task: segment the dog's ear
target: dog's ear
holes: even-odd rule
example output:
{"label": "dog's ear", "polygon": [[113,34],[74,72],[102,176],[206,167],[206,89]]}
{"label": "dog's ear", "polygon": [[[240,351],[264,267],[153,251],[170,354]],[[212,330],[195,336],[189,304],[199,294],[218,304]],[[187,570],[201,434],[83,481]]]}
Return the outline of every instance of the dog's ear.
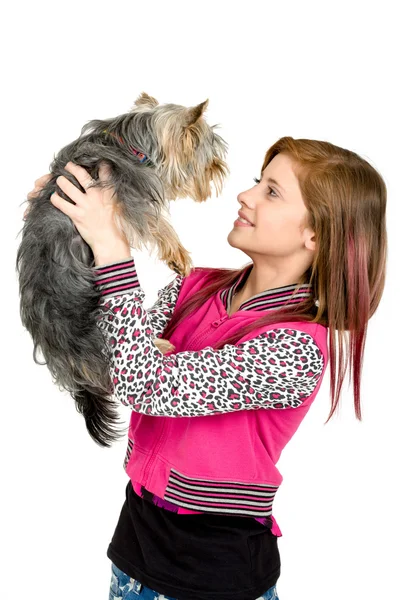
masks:
{"label": "dog's ear", "polygon": [[209,103],[209,99],[194,107],[187,108],[185,123],[185,127],[189,127],[195,123],[202,115],[206,110]]}
{"label": "dog's ear", "polygon": [[158,105],[159,103],[155,98],[151,96],[144,92],[143,91],[135,101],[134,106],[146,105],[150,107],[154,107]]}

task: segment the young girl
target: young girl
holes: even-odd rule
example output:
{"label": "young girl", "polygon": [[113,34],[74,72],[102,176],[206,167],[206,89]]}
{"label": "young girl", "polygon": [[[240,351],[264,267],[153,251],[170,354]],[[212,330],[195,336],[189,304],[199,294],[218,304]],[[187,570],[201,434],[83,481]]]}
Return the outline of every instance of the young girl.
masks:
{"label": "young girl", "polygon": [[[242,250],[252,261],[239,269],[196,268],[185,278],[178,275],[158,293],[158,299],[151,309],[143,309],[144,293],[140,286],[130,248],[113,223],[112,191],[96,188],[86,170],[72,163],[66,166],[87,191],[82,193],[62,176],[56,183],[77,205],[70,204],[54,193],[51,202],[70,217],[93,251],[95,283],[100,294],[98,322],[114,352],[112,376],[116,398],[132,409],[124,467],[129,477],[124,504],[107,555],[112,561],[110,599],[161,598],[184,600],[248,600],[278,598],[276,584],[280,574],[280,558],[277,541],[282,534],[273,514],[273,501],[283,478],[275,466],[284,447],[295,433],[317,395],[330,358],[331,406],[328,422],[336,409],[348,364],[343,368],[343,342],[350,338],[350,370],[353,374],[355,415],[361,421],[360,378],[367,324],[381,301],[385,282],[387,239],[385,222],[386,186],[380,174],[359,155],[326,142],[283,137],[267,151],[257,184],[238,195],[239,216],[227,238],[230,245]],[[171,345],[163,355],[153,340],[167,339]],[[336,382],[336,331],[339,339],[339,374]],[[101,169],[100,180],[106,177],[106,168]]]}

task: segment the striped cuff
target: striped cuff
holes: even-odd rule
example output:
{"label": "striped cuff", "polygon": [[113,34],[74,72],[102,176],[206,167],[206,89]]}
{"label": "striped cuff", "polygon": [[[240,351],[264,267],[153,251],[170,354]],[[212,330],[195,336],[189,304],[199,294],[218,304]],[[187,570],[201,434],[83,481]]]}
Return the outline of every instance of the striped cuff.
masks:
{"label": "striped cuff", "polygon": [[95,287],[99,292],[101,297],[113,296],[134,290],[140,286],[133,257],[104,265],[98,266],[93,268],[95,279]]}

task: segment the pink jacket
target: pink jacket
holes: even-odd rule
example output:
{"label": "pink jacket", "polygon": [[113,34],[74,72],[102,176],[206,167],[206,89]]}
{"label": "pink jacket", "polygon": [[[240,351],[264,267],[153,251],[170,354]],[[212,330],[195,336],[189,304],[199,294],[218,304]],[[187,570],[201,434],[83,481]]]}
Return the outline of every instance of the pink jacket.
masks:
{"label": "pink jacket", "polygon": [[[160,337],[174,309],[201,287],[207,270],[195,269],[186,279],[179,276],[159,292],[159,299],[151,309],[143,309],[144,292],[139,284],[133,258],[95,268],[96,283],[101,294],[98,322],[114,352],[113,378],[115,396],[132,410],[124,466],[136,492],[143,486],[158,497],[178,506],[178,513],[207,513],[249,516],[257,518],[270,516],[273,523],[272,534],[283,535],[272,514],[274,497],[283,479],[276,465],[283,449],[295,433],[319,390],[328,361],[327,328],[318,324],[284,322],[256,329],[233,345],[226,345],[220,350],[213,350],[213,345],[228,331],[235,331],[260,317],[260,309],[239,310],[229,317],[223,300],[224,290],[213,296],[179,326],[170,339],[176,350],[164,356],[154,344],[153,337]],[[275,297],[290,288],[294,286],[276,289]]]}

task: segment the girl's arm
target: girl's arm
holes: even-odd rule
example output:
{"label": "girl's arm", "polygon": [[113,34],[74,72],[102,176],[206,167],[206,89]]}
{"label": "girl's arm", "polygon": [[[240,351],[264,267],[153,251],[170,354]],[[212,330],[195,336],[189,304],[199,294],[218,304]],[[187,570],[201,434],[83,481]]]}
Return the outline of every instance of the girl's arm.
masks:
{"label": "girl's arm", "polygon": [[[101,298],[100,303],[104,306],[106,300],[119,294],[136,292],[140,287],[133,257],[98,266],[94,268],[95,280],[95,285],[99,291]],[[149,324],[152,330],[152,337],[160,338],[173,313],[182,283],[183,279],[182,275],[176,275],[176,277],[168,284],[158,291],[158,298],[151,308],[147,309]],[[103,330],[107,321],[103,310],[102,326]]]}
{"label": "girl's arm", "polygon": [[[127,284],[133,287],[122,290],[123,286],[103,288],[104,296],[100,301],[98,325],[106,334],[113,356],[112,380],[114,384],[114,393],[119,401],[136,412],[154,416],[186,417],[193,416],[204,416],[241,410],[297,408],[313,393],[323,372],[324,361],[322,353],[312,337],[307,332],[285,328],[276,328],[238,345],[226,345],[220,350],[214,350],[210,347],[197,351],[187,351],[165,356],[158,349],[152,340],[153,332],[152,316],[143,307],[144,294],[135,277]],[[168,306],[164,318],[168,319]]]}

